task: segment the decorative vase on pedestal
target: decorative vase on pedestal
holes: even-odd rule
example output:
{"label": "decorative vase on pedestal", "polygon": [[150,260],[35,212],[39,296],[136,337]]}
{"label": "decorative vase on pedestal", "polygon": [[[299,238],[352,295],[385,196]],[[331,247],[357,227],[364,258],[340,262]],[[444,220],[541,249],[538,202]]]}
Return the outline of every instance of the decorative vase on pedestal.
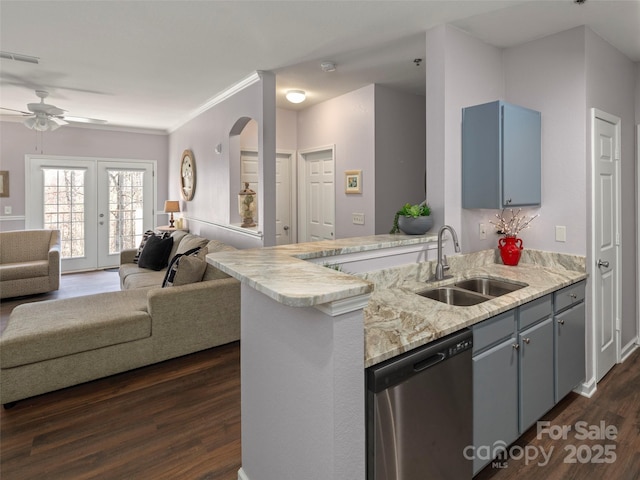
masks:
{"label": "decorative vase on pedestal", "polygon": [[517,266],[521,256],[521,252],[523,248],[521,239],[514,236],[506,236],[499,239],[498,245],[503,263],[504,265]]}

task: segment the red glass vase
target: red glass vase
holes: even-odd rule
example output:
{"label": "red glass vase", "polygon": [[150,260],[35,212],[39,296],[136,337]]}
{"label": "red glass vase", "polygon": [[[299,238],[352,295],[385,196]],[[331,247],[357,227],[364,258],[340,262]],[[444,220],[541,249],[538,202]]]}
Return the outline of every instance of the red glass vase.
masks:
{"label": "red glass vase", "polygon": [[521,239],[514,236],[507,236],[499,239],[498,246],[504,265],[515,266],[518,264],[521,256],[521,252],[523,248]]}

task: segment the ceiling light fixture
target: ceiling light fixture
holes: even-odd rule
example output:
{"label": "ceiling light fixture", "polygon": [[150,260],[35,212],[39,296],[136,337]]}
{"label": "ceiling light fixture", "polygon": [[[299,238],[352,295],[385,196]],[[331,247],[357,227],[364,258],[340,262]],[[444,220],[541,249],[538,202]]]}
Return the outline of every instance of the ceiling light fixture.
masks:
{"label": "ceiling light fixture", "polygon": [[336,70],[336,66],[335,63],[331,62],[324,62],[320,64],[322,71],[327,72],[333,72]]}
{"label": "ceiling light fixture", "polygon": [[290,102],[296,104],[300,103],[305,101],[306,97],[306,93],[304,91],[300,90],[290,90],[286,92],[286,99]]}
{"label": "ceiling light fixture", "polygon": [[46,131],[50,130],[53,131],[57,129],[61,126],[68,124],[65,121],[54,117],[48,117],[45,115],[36,115],[35,117],[31,117],[24,120],[24,125],[33,130],[40,131]]}

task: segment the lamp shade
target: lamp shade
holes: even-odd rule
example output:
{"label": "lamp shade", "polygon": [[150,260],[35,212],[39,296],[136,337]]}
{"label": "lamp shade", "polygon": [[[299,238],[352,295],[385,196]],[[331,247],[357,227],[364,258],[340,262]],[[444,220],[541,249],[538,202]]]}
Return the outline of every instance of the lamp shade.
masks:
{"label": "lamp shade", "polygon": [[179,201],[174,201],[166,200],[164,206],[164,211],[165,213],[169,213],[180,212],[180,210]]}

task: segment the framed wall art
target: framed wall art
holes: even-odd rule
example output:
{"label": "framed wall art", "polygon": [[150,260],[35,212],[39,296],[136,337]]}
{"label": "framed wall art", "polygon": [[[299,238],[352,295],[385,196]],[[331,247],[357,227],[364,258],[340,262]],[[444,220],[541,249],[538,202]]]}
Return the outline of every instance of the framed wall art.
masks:
{"label": "framed wall art", "polygon": [[345,173],[345,194],[358,194],[362,193],[362,170],[346,170]]}

